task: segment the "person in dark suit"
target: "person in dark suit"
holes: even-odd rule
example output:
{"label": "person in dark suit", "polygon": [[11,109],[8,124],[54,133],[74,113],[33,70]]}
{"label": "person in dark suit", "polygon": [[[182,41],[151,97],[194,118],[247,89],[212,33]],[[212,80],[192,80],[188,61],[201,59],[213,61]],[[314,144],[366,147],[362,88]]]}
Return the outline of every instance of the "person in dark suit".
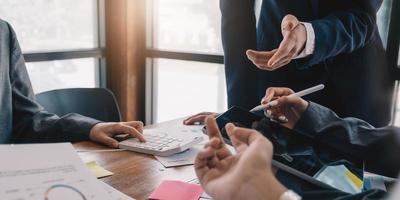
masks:
{"label": "person in dark suit", "polygon": [[[226,46],[225,51],[228,57],[226,58],[227,80],[229,90],[230,105],[239,105],[248,108],[258,104],[259,97],[263,96],[265,88],[276,86],[287,86],[297,91],[321,83],[326,84],[326,91],[313,95],[310,99],[330,108],[343,117],[356,117],[367,121],[375,126],[385,126],[390,122],[391,113],[393,82],[390,77],[384,49],[376,24],[376,13],[381,5],[383,0],[298,0],[294,1],[286,0],[264,0],[256,2],[244,1],[240,3],[249,5],[237,6],[238,1],[222,0],[221,5],[223,16],[223,35]],[[230,28],[237,27],[239,33],[246,32],[250,37],[254,37],[255,31],[245,31],[237,22],[250,23],[257,32],[256,43],[249,41],[249,47],[239,42],[230,35],[234,30],[225,31]],[[252,62],[263,71],[249,70],[251,66],[234,57],[240,55],[231,53],[238,50],[231,50],[239,47],[241,55],[246,48],[254,48],[254,43],[257,51],[249,51],[247,55]],[[237,68],[243,71],[239,74],[255,78],[245,90],[242,89],[243,85],[241,78],[233,75],[238,73]],[[242,96],[257,95],[255,102],[243,102],[237,93]],[[239,9],[251,16],[244,20],[235,14]],[[259,17],[257,11],[253,12],[254,7],[261,1]]]}
{"label": "person in dark suit", "polygon": [[[210,140],[195,159],[195,170],[202,186],[209,195],[215,199],[283,199],[287,200],[312,199],[327,199],[346,200],[361,199],[365,200],[374,199],[383,199],[388,194],[380,189],[372,189],[355,194],[346,193],[335,189],[317,188],[310,190],[303,190],[304,183],[289,184],[282,182],[274,171],[272,166],[273,144],[258,131],[262,132],[262,128],[257,130],[237,127],[231,123],[227,124],[225,128],[236,150],[237,154],[232,154],[225,143],[213,116],[206,119],[207,130]],[[268,104],[273,99],[277,99],[277,103],[267,107],[268,117],[280,122],[288,128],[296,130],[296,133],[311,138],[340,152],[348,154],[363,160],[368,171],[391,177],[397,177],[400,172],[400,129],[396,127],[375,128],[368,123],[356,118],[340,118],[331,110],[318,104],[306,101],[296,96],[288,96],[294,92],[287,88],[269,88],[262,104]],[[400,191],[400,186],[391,192],[396,195],[390,199],[397,199]]]}
{"label": "person in dark suit", "polygon": [[0,144],[17,143],[42,143],[65,142],[75,142],[89,139],[96,142],[103,143],[114,148],[118,147],[118,142],[111,137],[115,135],[125,133],[144,141],[142,134],[143,123],[138,121],[124,122],[110,122],[106,123],[80,115],[72,113],[62,117],[46,112],[39,104],[35,102],[34,95],[26,68],[24,59],[14,31],[8,23],[0,19],[0,123]]}
{"label": "person in dark suit", "polygon": [[234,105],[249,109],[259,104],[259,100],[264,94],[266,88],[275,86],[288,87],[298,91],[321,83],[325,84],[326,90],[306,97],[333,110],[343,117],[351,116],[363,119],[375,126],[384,126],[389,123],[391,116],[392,97],[394,81],[389,74],[385,51],[376,24],[376,13],[383,1],[381,0],[234,0],[220,0],[222,16],[222,37],[225,59],[225,69],[227,85],[229,107]]}

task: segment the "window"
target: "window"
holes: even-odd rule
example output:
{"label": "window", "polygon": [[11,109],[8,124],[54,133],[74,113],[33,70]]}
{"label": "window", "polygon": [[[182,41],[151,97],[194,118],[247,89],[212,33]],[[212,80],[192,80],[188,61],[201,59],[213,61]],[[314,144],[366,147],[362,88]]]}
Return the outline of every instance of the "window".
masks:
{"label": "window", "polygon": [[35,93],[55,89],[71,87],[87,87],[104,86],[104,73],[100,73],[104,67],[101,36],[103,35],[102,26],[102,18],[103,0],[17,0],[2,0],[0,8],[0,18],[10,23],[15,30],[27,63],[27,67]]}
{"label": "window", "polygon": [[154,0],[148,2],[149,13],[148,18],[148,36],[151,36],[148,41],[149,48],[148,77],[152,80],[147,82],[147,94],[146,102],[152,104],[147,106],[146,123],[156,123],[194,114],[204,111],[219,112],[226,110],[226,92],[224,74],[220,28],[220,21],[219,0]]}
{"label": "window", "polygon": [[157,101],[155,103],[157,110],[155,114],[155,121],[164,121],[177,118],[177,117],[188,116],[203,111],[221,111],[226,109],[226,97],[224,69],[221,64],[213,64],[201,62],[184,61],[167,59],[154,59],[154,66],[156,71],[155,84]]}
{"label": "window", "polygon": [[173,51],[195,52],[212,53],[222,53],[220,22],[219,0],[153,0],[153,28],[154,32],[153,37],[153,48],[162,49]]}
{"label": "window", "polygon": [[85,58],[83,59],[76,59],[60,60],[40,62],[33,62],[27,63],[27,69],[30,76],[30,80],[34,83],[33,86],[34,91],[37,93],[55,89],[68,88],[84,87],[89,88],[95,87],[95,75],[96,77],[95,68],[97,60],[92,58]]}
{"label": "window", "polygon": [[390,16],[391,10],[392,0],[384,0],[381,7],[378,12],[377,15],[377,19],[378,29],[381,36],[383,42],[385,46],[386,46],[389,29]]}

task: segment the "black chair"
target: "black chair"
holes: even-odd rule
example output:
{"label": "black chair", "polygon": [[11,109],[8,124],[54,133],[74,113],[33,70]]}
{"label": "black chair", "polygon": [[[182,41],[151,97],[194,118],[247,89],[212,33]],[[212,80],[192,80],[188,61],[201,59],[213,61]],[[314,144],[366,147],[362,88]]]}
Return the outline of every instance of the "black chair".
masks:
{"label": "black chair", "polygon": [[49,91],[37,94],[36,97],[36,101],[44,107],[46,111],[62,116],[69,113],[75,113],[107,122],[117,122],[121,121],[121,117],[119,109],[115,97],[111,91],[107,89],[101,88],[73,88],[69,89],[62,89]]}

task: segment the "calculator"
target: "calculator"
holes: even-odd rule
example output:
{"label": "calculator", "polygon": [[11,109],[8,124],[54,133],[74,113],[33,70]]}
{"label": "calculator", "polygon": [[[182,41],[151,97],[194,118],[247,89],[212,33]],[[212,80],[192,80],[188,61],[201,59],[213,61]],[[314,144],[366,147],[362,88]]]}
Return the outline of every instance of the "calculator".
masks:
{"label": "calculator", "polygon": [[201,129],[187,128],[179,128],[175,129],[166,130],[158,129],[146,129],[143,131],[143,135],[146,141],[147,142],[141,143],[138,139],[134,138],[130,138],[119,143],[119,148],[137,152],[159,156],[169,156],[178,153],[182,152],[199,143],[203,140],[203,135]]}

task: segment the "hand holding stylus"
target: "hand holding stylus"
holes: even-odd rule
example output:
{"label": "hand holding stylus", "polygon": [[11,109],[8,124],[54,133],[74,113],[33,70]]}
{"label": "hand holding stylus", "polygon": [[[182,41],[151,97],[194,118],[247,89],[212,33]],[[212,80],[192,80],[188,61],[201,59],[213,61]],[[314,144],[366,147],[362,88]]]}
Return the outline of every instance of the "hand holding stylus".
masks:
{"label": "hand holding stylus", "polygon": [[271,87],[267,89],[265,97],[261,100],[261,105],[251,110],[265,109],[264,112],[265,116],[271,119],[280,123],[284,126],[288,128],[293,129],[301,117],[303,113],[308,107],[309,103],[300,97],[320,90],[324,88],[324,85],[319,85],[296,93],[292,90],[288,88]]}
{"label": "hand holding stylus", "polygon": [[[324,89],[324,85],[323,84],[319,84],[319,85],[306,89],[296,93],[294,93],[291,89],[287,88],[286,94],[288,94],[288,96],[293,96],[302,97],[318,91]],[[264,104],[262,103],[261,105],[257,106],[250,110],[250,112],[260,111],[268,107],[275,106],[277,103],[277,101],[270,101]],[[263,99],[263,100],[269,95],[271,96],[271,94],[267,94],[269,92],[268,89],[270,89],[269,87],[266,92],[266,95]],[[283,88],[282,88],[280,89],[285,89]],[[273,87],[272,89],[274,89]],[[276,89],[278,89],[277,87]],[[290,95],[289,93],[290,91]]]}

